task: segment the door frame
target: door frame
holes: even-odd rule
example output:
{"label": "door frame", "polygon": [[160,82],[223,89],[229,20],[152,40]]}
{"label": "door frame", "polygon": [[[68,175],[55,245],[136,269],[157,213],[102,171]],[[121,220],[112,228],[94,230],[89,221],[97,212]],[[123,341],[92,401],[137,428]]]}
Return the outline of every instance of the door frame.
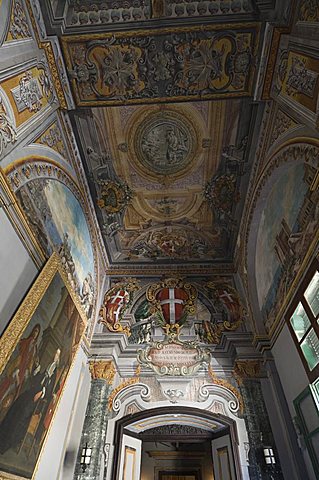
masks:
{"label": "door frame", "polygon": [[[203,418],[217,421],[229,428],[229,432],[234,460],[234,463],[236,479],[242,480],[242,476],[240,464],[240,460],[238,448],[239,442],[237,426],[235,420],[221,414],[215,414],[209,411],[193,407],[179,406],[164,406],[145,410],[132,414],[127,415],[116,421],[113,439],[114,451],[112,466],[111,480],[118,480],[120,461],[120,453],[122,449],[123,430],[131,424],[143,419],[166,414],[183,414],[199,418]],[[134,437],[134,433],[130,431],[130,435]]]}

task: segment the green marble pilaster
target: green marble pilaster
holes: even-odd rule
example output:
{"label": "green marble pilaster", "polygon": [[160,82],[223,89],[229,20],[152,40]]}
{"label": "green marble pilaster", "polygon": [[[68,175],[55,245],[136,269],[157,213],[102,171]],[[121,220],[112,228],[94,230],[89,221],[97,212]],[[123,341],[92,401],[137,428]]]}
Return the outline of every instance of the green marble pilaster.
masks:
{"label": "green marble pilaster", "polygon": [[[109,370],[104,369],[104,376],[102,368],[91,368],[92,378],[91,388],[88,402],[84,424],[82,432],[80,445],[75,468],[74,480],[95,480],[100,477],[101,470],[104,470],[104,448],[107,428],[108,416],[108,398],[112,387],[110,385],[114,375],[109,361],[108,366]],[[82,448],[87,444],[92,450],[91,463],[86,468],[84,472],[81,465],[81,458]],[[91,364],[95,366],[98,364]]]}

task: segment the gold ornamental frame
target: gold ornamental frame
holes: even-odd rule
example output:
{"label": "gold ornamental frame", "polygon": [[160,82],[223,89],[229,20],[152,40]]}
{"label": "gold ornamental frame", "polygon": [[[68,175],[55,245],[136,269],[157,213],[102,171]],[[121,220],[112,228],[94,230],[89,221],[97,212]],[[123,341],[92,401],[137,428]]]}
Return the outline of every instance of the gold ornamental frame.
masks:
{"label": "gold ornamental frame", "polygon": [[[31,476],[24,476],[25,474],[14,472],[5,472],[0,466],[0,480],[15,480],[26,479],[34,480],[42,455],[47,440],[69,376],[84,335],[85,329],[87,325],[87,319],[80,302],[68,281],[67,276],[62,266],[60,258],[57,253],[53,253],[28,292],[19,308],[4,332],[0,340],[0,380],[7,364],[13,356],[20,341],[24,339],[23,335],[31,325],[33,317],[36,313],[41,301],[45,299],[46,294],[53,281],[57,281],[62,288],[66,287],[66,295],[65,299],[70,300],[70,305],[74,304],[75,308],[71,313],[76,312],[77,316],[74,322],[75,327],[72,332],[69,349],[60,350],[61,356],[67,356],[70,360],[63,365],[62,362],[58,365],[62,373],[56,384],[60,384],[59,391],[56,395],[58,399],[52,407],[53,415],[48,419],[49,423],[39,441],[39,448],[37,454],[35,454],[35,460]],[[44,323],[45,328],[41,334],[53,323],[53,313]],[[53,311],[56,311],[57,304],[53,302]],[[14,402],[19,398],[19,394],[9,407],[8,412]],[[34,414],[30,418],[28,429],[29,428]],[[53,398],[49,397],[48,406]],[[29,433],[27,428],[25,436]],[[43,341],[43,335],[40,340]],[[34,371],[31,375],[35,375]]]}

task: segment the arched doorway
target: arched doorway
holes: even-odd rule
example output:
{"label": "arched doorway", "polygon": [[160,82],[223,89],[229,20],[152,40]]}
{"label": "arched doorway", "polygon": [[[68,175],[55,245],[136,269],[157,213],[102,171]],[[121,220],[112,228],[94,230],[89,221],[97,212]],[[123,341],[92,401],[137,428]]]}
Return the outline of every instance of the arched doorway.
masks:
{"label": "arched doorway", "polygon": [[197,408],[182,406],[167,406],[151,409],[124,416],[116,422],[114,434],[114,441],[115,447],[111,480],[210,480],[222,478],[226,480],[239,480],[243,478],[240,463],[238,432],[235,420],[220,414],[216,414]]}

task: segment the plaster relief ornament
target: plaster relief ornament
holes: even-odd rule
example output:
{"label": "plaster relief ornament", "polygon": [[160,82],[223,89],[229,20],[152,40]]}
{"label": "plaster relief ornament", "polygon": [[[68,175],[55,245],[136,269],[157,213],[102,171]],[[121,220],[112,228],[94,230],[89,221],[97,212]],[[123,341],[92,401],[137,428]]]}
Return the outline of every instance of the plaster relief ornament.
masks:
{"label": "plaster relief ornament", "polygon": [[9,115],[8,109],[7,109],[0,94],[0,156],[9,143],[15,143],[17,135],[15,127],[13,122]]}
{"label": "plaster relief ornament", "polygon": [[42,101],[41,100],[43,96],[41,92],[39,84],[37,78],[34,78],[31,71],[26,71],[22,77],[19,82],[19,86],[13,89],[12,93],[18,109],[19,113],[26,109],[27,109],[31,112],[37,112],[41,109],[42,105]]}
{"label": "plaster relief ornament", "polygon": [[245,310],[237,291],[226,282],[217,282],[209,281],[205,286],[208,295],[217,311],[221,317],[221,321],[217,322],[211,321],[203,321],[203,331],[200,336],[201,340],[213,344],[218,344],[223,331],[233,331],[239,328],[244,318]]}
{"label": "plaster relief ornament", "polygon": [[12,22],[10,26],[10,32],[14,40],[18,39],[27,38],[31,37],[31,33],[29,27],[24,9],[21,0],[15,0],[13,9]]}
{"label": "plaster relief ornament", "polygon": [[178,376],[184,376],[193,375],[202,365],[209,365],[212,356],[208,350],[198,346],[198,343],[194,341],[183,341],[179,340],[180,324],[167,324],[165,328],[166,333],[163,341],[152,342],[144,349],[137,350],[137,359],[139,363],[152,369],[157,375]]}
{"label": "plaster relief ornament", "polygon": [[130,331],[129,327],[125,327],[121,324],[124,314],[133,302],[134,292],[139,289],[139,284],[137,280],[133,278],[128,279],[118,283],[106,292],[103,303],[100,309],[99,316],[99,322],[106,326],[109,331],[118,333],[122,332],[130,336]]}
{"label": "plaster relief ornament", "polygon": [[155,284],[148,287],[146,294],[147,299],[153,307],[151,311],[156,314],[158,324],[165,330],[168,326],[177,326],[180,328],[185,322],[189,314],[193,315],[195,312],[195,304],[197,297],[197,291],[195,287],[179,278],[169,278],[159,283]]}

